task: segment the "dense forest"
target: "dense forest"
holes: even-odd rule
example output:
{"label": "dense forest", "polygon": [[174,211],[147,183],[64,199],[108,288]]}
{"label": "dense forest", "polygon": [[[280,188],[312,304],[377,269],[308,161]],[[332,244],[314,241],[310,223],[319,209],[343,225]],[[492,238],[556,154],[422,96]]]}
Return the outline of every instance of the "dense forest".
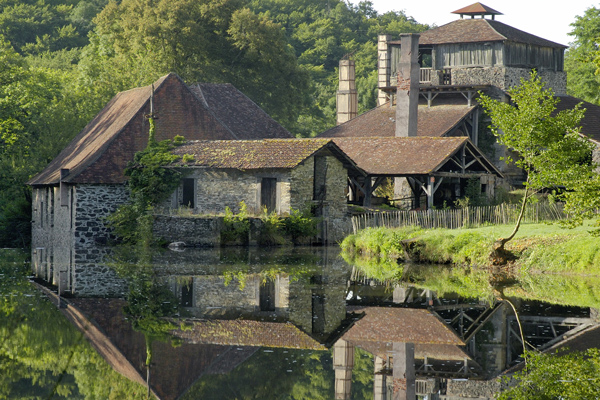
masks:
{"label": "dense forest", "polygon": [[[30,224],[30,190],[23,184],[47,164],[118,91],[149,84],[169,72],[176,72],[187,82],[231,82],[297,136],[312,136],[334,125],[338,62],[344,55],[351,54],[356,61],[357,86],[359,94],[359,113],[375,107],[377,78],[376,65],[376,38],[381,32],[397,36],[403,32],[419,32],[430,28],[399,12],[378,13],[370,1],[361,1],[356,5],[338,0],[0,0],[0,246],[28,246]],[[569,88],[575,95],[591,101],[599,101],[595,85],[593,93],[584,93],[590,82],[598,82],[593,61],[596,32],[600,29],[598,10],[591,9],[573,25],[577,50],[569,50],[566,66],[578,71],[579,80]]]}

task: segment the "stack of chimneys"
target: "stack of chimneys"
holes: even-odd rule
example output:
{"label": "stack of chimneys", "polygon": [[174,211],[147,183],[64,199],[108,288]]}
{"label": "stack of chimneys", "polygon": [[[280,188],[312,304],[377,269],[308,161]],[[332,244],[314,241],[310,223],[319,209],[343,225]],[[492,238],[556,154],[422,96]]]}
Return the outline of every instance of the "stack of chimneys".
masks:
{"label": "stack of chimneys", "polygon": [[[400,62],[397,69],[397,80],[398,84],[396,94],[396,122],[395,137],[417,137],[417,131],[419,90],[420,68],[418,63],[419,43],[420,34],[401,34],[401,45]],[[344,59],[339,62],[339,89],[337,93],[337,125],[348,121],[357,116],[358,102],[355,80],[355,65],[353,60]],[[391,37],[387,35],[380,35],[378,44],[379,56],[378,68],[379,72],[379,87],[389,86],[390,54],[387,42]],[[381,90],[378,100],[380,106],[385,99],[385,95]]]}

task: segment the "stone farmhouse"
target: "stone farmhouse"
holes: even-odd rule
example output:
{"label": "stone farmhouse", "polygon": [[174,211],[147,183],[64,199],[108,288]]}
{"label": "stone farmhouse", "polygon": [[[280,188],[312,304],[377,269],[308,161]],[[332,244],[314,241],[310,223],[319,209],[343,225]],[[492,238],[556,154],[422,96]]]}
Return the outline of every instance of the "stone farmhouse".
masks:
{"label": "stone farmhouse", "polygon": [[[177,150],[193,155],[195,162],[184,166],[194,169],[172,198],[169,207],[191,206],[196,213],[221,212],[226,205],[234,209],[242,199],[256,212],[263,207],[285,214],[308,203],[333,223],[329,231],[338,239],[344,232],[345,203],[371,206],[374,190],[388,179],[396,179],[397,197],[411,198],[411,209],[446,205],[464,195],[468,179],[479,178],[482,193],[493,196],[495,187],[504,180],[517,185],[522,177],[521,171],[510,170],[498,160],[504,150],[496,147],[488,159],[480,148],[482,117],[475,100],[479,89],[504,100],[506,90],[535,67],[562,100],[558,108],[571,107],[580,101],[566,94],[566,75],[563,69],[564,46],[536,37],[494,20],[501,13],[477,3],[454,13],[470,16],[420,34],[405,35],[398,41],[384,35],[379,37],[379,107],[358,116],[353,60],[341,60],[337,126],[321,134],[318,140],[294,140],[292,135],[234,87],[224,84],[199,84],[187,86],[175,73],[162,77],[154,85],[120,92],[43,171],[28,182],[33,188],[32,228],[34,259],[40,265],[49,260],[69,262],[76,258],[76,252],[56,253],[55,249],[75,244],[81,248],[106,241],[109,235],[103,219],[128,198],[123,170],[135,153],[147,146],[151,98],[157,113],[157,141],[182,135],[191,142]],[[586,103],[587,113],[583,123],[582,133],[600,143],[600,107]]]}

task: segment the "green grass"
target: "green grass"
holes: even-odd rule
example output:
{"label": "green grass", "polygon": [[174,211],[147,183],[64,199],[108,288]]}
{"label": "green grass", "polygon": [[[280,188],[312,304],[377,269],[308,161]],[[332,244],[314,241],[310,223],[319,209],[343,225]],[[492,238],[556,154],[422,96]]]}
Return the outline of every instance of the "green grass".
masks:
{"label": "green grass", "polygon": [[[387,258],[398,260],[404,260],[408,258],[400,242],[407,239],[412,240],[410,258],[415,261],[423,262],[485,267],[489,265],[489,258],[493,244],[496,239],[510,235],[513,229],[513,225],[498,225],[467,229],[439,229],[425,230],[413,227],[393,229],[385,228],[368,228],[348,237],[341,243],[342,251],[359,254],[364,257]],[[521,271],[600,275],[600,239],[590,235],[591,221],[582,226],[572,229],[566,229],[556,224],[523,224],[514,239],[507,244],[507,248],[515,253],[518,258],[516,265]]]}

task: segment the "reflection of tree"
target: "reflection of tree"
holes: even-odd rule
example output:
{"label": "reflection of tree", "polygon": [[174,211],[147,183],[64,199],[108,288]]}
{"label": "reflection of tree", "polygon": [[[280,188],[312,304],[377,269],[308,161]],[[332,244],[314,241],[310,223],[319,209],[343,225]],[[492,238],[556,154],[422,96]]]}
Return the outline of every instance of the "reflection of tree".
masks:
{"label": "reflection of tree", "polygon": [[503,400],[548,399],[595,399],[600,398],[600,349],[593,348],[582,352],[574,352],[562,355],[552,354],[528,353],[528,367],[515,375],[517,385],[501,394],[499,399]]}
{"label": "reflection of tree", "polygon": [[140,399],[144,397],[140,386],[119,375],[95,352],[77,329],[73,327],[57,308],[27,282],[26,277],[29,272],[29,266],[23,253],[0,251],[0,333],[0,398],[59,399],[86,399],[90,398],[113,399]]}

